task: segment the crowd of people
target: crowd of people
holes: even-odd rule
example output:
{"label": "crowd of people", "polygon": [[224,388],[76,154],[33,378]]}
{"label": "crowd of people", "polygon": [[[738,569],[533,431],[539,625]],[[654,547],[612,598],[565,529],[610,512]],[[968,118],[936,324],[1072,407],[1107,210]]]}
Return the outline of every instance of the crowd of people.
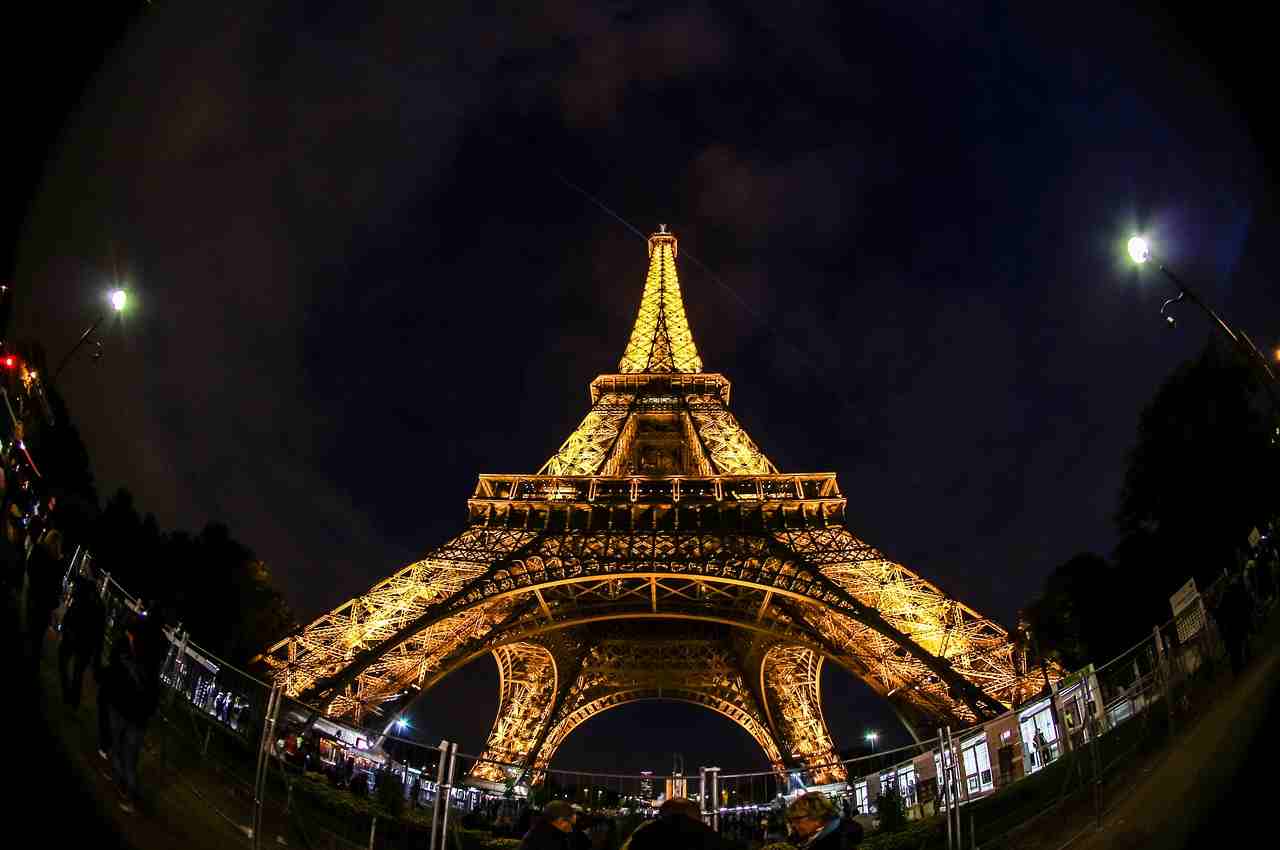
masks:
{"label": "crowd of people", "polygon": [[1238,675],[1251,658],[1253,641],[1266,619],[1267,614],[1280,598],[1280,523],[1272,522],[1250,540],[1248,548],[1241,553],[1238,569],[1227,574],[1222,582],[1206,598],[1233,670]]}
{"label": "crowd of people", "polygon": [[687,798],[675,797],[663,801],[655,818],[643,821],[618,846],[616,832],[609,834],[616,824],[612,818],[593,818],[565,800],[551,800],[537,815],[526,811],[529,827],[522,831],[520,850],[630,850],[728,850],[732,847],[787,845],[805,850],[847,850],[858,845],[863,837],[863,828],[854,818],[843,812],[827,795],[815,791],[800,795],[784,809],[781,825],[765,829],[763,833],[746,842],[723,823],[719,832],[707,825],[697,803]]}
{"label": "crowd of people", "polygon": [[[135,811],[140,798],[138,760],[147,726],[159,703],[160,671],[169,647],[157,610],[117,617],[110,630],[99,588],[89,579],[75,575],[67,589],[68,565],[56,498],[43,493],[40,482],[7,454],[0,465],[0,586],[11,595],[25,594],[24,656],[29,674],[37,674],[49,635],[58,635],[57,668],[62,700],[70,712],[79,709],[86,673],[95,681],[98,722],[98,753],[104,762],[102,772],[119,794],[119,807],[128,814]],[[57,623],[54,613],[66,605]]]}

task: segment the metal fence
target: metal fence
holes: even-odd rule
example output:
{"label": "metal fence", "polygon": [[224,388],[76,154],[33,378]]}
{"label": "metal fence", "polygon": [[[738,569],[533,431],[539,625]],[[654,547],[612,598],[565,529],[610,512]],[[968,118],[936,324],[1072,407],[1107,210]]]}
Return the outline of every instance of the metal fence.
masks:
{"label": "metal fence", "polygon": [[[490,850],[495,836],[517,838],[527,826],[530,808],[556,797],[580,805],[587,830],[606,848],[616,847],[661,797],[686,796],[700,802],[706,821],[734,841],[749,846],[785,838],[780,810],[787,800],[809,788],[803,771],[727,773],[714,766],[663,775],[529,769],[458,752],[456,743],[427,744],[383,730],[363,730],[340,724],[197,646],[180,627],[166,628],[170,648],[160,676],[166,687],[153,737],[156,756],[150,767],[172,782],[181,783],[256,849],[264,844],[335,848],[428,848],[432,850]],[[887,794],[895,794],[925,847],[1034,848],[1066,824],[1085,832],[1124,798],[1136,775],[1163,743],[1193,721],[1220,692],[1229,657],[1214,619],[1198,604],[1113,660],[1066,678],[1046,696],[968,730],[938,729],[933,737],[903,748],[841,762],[847,781],[823,787],[850,816],[874,827]],[[95,584],[106,609],[105,649],[108,657],[127,616],[146,616],[138,601],[106,574]],[[78,551],[67,575],[92,575],[89,556]],[[1201,595],[1211,609],[1228,584],[1225,577]],[[1256,600],[1260,613],[1273,611],[1275,598]],[[1051,818],[1056,830],[1040,828]]]}

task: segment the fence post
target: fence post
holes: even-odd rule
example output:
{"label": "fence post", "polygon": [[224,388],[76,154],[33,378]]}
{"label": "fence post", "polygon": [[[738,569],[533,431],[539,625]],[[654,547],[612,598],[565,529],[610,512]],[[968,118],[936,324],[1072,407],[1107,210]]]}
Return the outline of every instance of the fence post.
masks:
{"label": "fence post", "polygon": [[709,787],[708,776],[708,768],[704,767],[699,767],[699,802],[701,819],[705,824],[710,825],[710,814],[708,806],[708,791]]}
{"label": "fence post", "polygon": [[450,745],[447,740],[442,740],[439,745],[438,753],[437,785],[433,805],[430,844],[430,850],[437,850],[439,842],[440,850],[446,850],[440,838],[442,819],[442,805],[448,805],[443,803],[442,796],[447,767],[446,766],[447,756]]}
{"label": "fence post", "polygon": [[450,742],[448,746],[448,765],[446,775],[447,782],[441,788],[444,808],[442,814],[440,830],[441,840],[441,850],[447,850],[447,840],[451,794],[455,777],[456,765],[457,742]]}
{"label": "fence post", "polygon": [[719,780],[720,767],[713,767],[708,769],[711,776],[712,800],[711,816],[712,820],[711,826],[715,831],[719,832],[719,809],[720,805]]}
{"label": "fence post", "polygon": [[1059,749],[1059,757],[1065,755],[1070,747],[1069,736],[1064,729],[1065,724],[1061,719],[1058,695],[1058,683],[1053,681],[1050,685],[1050,699],[1051,719],[1054,725]]}
{"label": "fence post", "polygon": [[1169,727],[1168,732],[1171,739],[1174,734],[1175,730],[1175,718],[1172,700],[1172,691],[1170,685],[1170,676],[1169,663],[1161,634],[1158,626],[1153,626],[1153,638],[1157,652],[1157,667],[1162,693],[1167,709]]}
{"label": "fence post", "polygon": [[274,682],[270,691],[263,726],[263,731],[259,749],[254,790],[254,806],[252,815],[251,836],[253,850],[259,850],[261,845],[262,800],[264,793],[268,761],[271,748],[274,744],[274,730],[283,690],[283,683]]}
{"label": "fence post", "polygon": [[947,849],[951,850],[954,846],[953,825],[953,812],[954,806],[951,791],[951,782],[948,773],[948,765],[950,754],[946,746],[948,729],[944,727],[938,729],[939,753],[939,760],[942,772],[940,779],[943,805],[946,813],[947,841]]}
{"label": "fence post", "polygon": [[952,764],[951,784],[952,782],[951,795],[954,802],[955,836],[956,848],[963,848],[963,837],[960,807],[960,797],[959,782],[960,768],[951,727],[948,726],[946,730],[948,747]]}

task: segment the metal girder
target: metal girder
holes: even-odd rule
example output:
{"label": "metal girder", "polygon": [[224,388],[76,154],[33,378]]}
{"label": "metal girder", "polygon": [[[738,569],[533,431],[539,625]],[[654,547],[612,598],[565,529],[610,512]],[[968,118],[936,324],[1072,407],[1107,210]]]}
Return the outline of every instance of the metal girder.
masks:
{"label": "metal girder", "polygon": [[619,365],[621,373],[665,373],[674,372],[697,373],[702,372],[702,365],[685,315],[675,263],[677,243],[673,234],[659,232],[648,238],[649,264],[636,323]]}
{"label": "metal girder", "polygon": [[510,778],[500,765],[521,763],[533,749],[549,719],[549,715],[559,683],[557,666],[553,654],[544,646],[529,641],[501,645],[492,651],[499,670],[499,706],[486,748],[472,770],[474,778],[503,783]]}
{"label": "metal girder", "polygon": [[592,638],[577,677],[550,725],[550,730],[533,760],[534,770],[539,773],[547,768],[559,746],[572,731],[600,712],[626,703],[649,699],[667,699],[687,702],[708,708],[737,723],[755,739],[772,765],[779,770],[783,764],[783,757],[735,656],[724,638],[686,633],[663,639],[647,638],[638,630],[620,638]]}
{"label": "metal girder", "polygon": [[810,647],[792,644],[777,644],[765,654],[760,667],[760,687],[769,721],[788,755],[808,770],[813,784],[826,784],[847,780],[847,773],[839,758],[822,714],[820,685],[823,657]]}

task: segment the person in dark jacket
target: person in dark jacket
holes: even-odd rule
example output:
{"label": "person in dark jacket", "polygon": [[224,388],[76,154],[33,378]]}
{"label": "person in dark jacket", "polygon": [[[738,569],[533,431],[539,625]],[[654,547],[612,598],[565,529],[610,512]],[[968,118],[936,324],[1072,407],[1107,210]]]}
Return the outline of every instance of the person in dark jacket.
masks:
{"label": "person in dark jacket", "polygon": [[1214,611],[1220,633],[1229,657],[1233,673],[1239,674],[1247,663],[1248,651],[1248,640],[1251,612],[1247,592],[1244,588],[1242,578],[1238,574],[1230,577]]}
{"label": "person in dark jacket", "polygon": [[535,820],[531,828],[521,841],[519,850],[572,850],[571,837],[575,813],[570,803],[562,800],[552,800],[544,807],[541,817]]}
{"label": "person in dark jacket", "polygon": [[589,819],[579,806],[572,805],[573,813],[572,829],[570,833],[570,847],[574,850],[592,850],[592,842],[588,833]]}
{"label": "person in dark jacket", "polygon": [[807,850],[847,850],[857,845],[863,837],[862,827],[854,820],[843,818],[830,798],[820,792],[812,791],[797,797],[787,808],[787,823],[797,842],[797,847]]}
{"label": "person in dark jacket", "polygon": [[112,677],[110,698],[112,738],[111,753],[112,775],[123,796],[119,807],[128,814],[133,812],[140,798],[137,763],[147,724],[159,703],[159,675],[167,644],[157,612],[139,616],[126,627],[124,638],[126,643],[120,655],[120,670]]}
{"label": "person in dark jacket", "polygon": [[640,825],[623,844],[621,850],[724,850],[729,846],[718,833],[702,822],[698,805],[687,798],[673,797],[663,803],[656,818]]}
{"label": "person in dark jacket", "polygon": [[95,587],[81,576],[75,579],[73,600],[62,620],[61,640],[59,647],[59,670],[64,703],[73,708],[79,707],[84,671],[92,665],[97,679],[105,627],[105,611]]}
{"label": "person in dark jacket", "polygon": [[112,743],[111,708],[114,682],[118,681],[123,672],[123,656],[128,647],[128,643],[118,622],[112,627],[110,640],[103,641],[109,644],[106,661],[95,669],[96,697],[98,721],[98,753],[101,758],[109,763]]}
{"label": "person in dark jacket", "polygon": [[38,668],[42,653],[44,638],[49,629],[52,613],[59,604],[63,574],[62,569],[62,538],[60,532],[50,524],[36,536],[27,564],[27,592],[26,603],[29,661],[33,669]]}

